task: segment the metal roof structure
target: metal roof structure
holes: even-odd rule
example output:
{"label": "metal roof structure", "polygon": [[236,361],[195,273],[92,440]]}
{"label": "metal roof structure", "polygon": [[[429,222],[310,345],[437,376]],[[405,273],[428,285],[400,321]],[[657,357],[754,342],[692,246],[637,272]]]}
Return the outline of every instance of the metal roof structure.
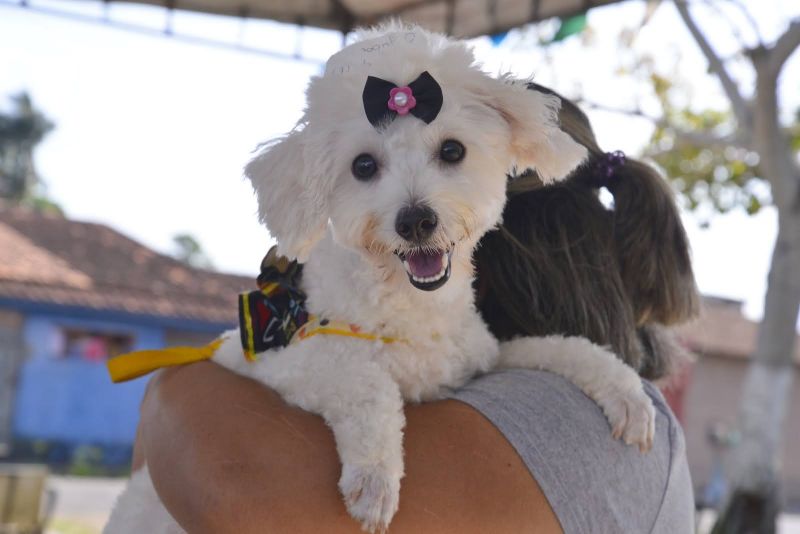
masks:
{"label": "metal roof structure", "polygon": [[399,18],[407,22],[417,23],[426,28],[464,38],[500,33],[527,23],[554,17],[566,17],[582,13],[593,7],[615,3],[620,0],[294,0],[290,2],[283,0],[104,0],[115,3],[121,1],[160,6],[170,10],[175,9],[246,18],[266,19],[288,23],[337,30],[345,33],[359,26],[370,25],[389,18]]}

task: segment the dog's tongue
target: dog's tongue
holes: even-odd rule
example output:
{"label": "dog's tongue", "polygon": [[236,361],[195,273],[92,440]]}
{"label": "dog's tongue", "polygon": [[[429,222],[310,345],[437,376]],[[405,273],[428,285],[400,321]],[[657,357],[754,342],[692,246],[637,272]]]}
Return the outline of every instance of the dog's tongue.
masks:
{"label": "dog's tongue", "polygon": [[434,276],[441,272],[443,266],[444,252],[420,252],[410,253],[406,258],[408,265],[412,275],[417,278],[424,278]]}

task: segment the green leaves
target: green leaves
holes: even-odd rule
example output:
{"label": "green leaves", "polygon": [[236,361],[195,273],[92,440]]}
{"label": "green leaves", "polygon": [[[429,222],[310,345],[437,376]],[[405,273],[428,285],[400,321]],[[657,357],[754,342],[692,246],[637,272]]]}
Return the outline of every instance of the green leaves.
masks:
{"label": "green leaves", "polygon": [[[723,213],[740,208],[753,215],[772,202],[771,189],[759,166],[759,155],[748,146],[730,107],[718,109],[699,109],[692,105],[694,91],[698,90],[691,81],[681,78],[677,70],[670,77],[657,71],[650,57],[637,55],[629,74],[649,84],[651,93],[661,110],[654,118],[655,129],[643,154],[658,165],[672,182],[685,207],[701,217],[708,219],[716,212]],[[800,153],[800,108],[784,128],[795,159]]]}
{"label": "green leaves", "polygon": [[184,233],[173,236],[173,244],[175,251],[173,255],[176,259],[190,266],[197,268],[213,270],[214,268],[212,263],[208,257],[199,241],[191,234]]}
{"label": "green leaves", "polygon": [[[666,123],[658,125],[651,138],[650,145],[645,154],[658,164],[672,181],[676,190],[683,198],[685,207],[691,210],[706,209],[724,213],[741,206],[752,215],[771,202],[770,189],[766,180],[762,179],[758,168],[759,158],[757,154],[734,143],[726,142],[731,124],[730,114],[711,110],[696,112],[686,109],[672,111]],[[687,136],[686,132],[708,135],[708,142],[702,143]]]}
{"label": "green leaves", "polygon": [[[666,78],[651,71],[649,78],[653,92],[663,110],[644,155],[655,162],[672,182],[683,201],[684,207],[706,217],[716,212],[724,213],[741,207],[749,214],[754,214],[772,202],[770,186],[761,173],[758,154],[743,145],[737,133],[738,126],[730,110],[705,109],[697,111],[688,105],[679,106],[675,102],[691,102],[684,96],[688,93]],[[793,154],[800,154],[800,109],[786,129]]]}
{"label": "green leaves", "polygon": [[44,200],[41,191],[41,181],[35,170],[33,156],[34,149],[53,128],[53,124],[39,111],[34,106],[28,94],[23,92],[12,97],[13,107],[11,112],[7,113],[0,111],[0,199],[5,198],[16,204],[32,199]]}

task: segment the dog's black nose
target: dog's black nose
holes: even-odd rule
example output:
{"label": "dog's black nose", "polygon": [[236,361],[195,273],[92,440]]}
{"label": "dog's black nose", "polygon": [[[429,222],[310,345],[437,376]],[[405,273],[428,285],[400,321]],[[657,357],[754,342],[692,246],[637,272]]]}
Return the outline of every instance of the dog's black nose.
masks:
{"label": "dog's black nose", "polygon": [[436,214],[430,207],[424,206],[414,206],[401,209],[397,216],[395,226],[396,232],[407,241],[417,242],[421,242],[429,238],[437,227],[438,222]]}

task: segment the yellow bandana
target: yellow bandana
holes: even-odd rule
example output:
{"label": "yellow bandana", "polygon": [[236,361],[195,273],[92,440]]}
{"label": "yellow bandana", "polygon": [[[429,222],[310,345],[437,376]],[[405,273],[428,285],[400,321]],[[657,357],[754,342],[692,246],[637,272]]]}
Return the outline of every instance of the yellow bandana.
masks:
{"label": "yellow bandana", "polygon": [[211,359],[223,340],[219,338],[202,347],[174,347],[161,349],[137,351],[112,358],[107,363],[107,367],[112,380],[115,383],[131,380],[145,375],[160,368],[196,362]]}
{"label": "yellow bandana", "polygon": [[356,324],[328,320],[311,315],[306,323],[302,326],[299,329],[291,339],[290,344],[318,335],[332,335],[356,338],[376,341],[380,341],[384,343],[407,342],[405,339],[379,335],[362,331]]}
{"label": "yellow bandana", "polygon": [[[135,379],[161,368],[207,360],[211,359],[224,340],[219,338],[202,347],[175,347],[153,350],[138,351],[118,356],[109,360],[106,365],[113,382],[117,383]],[[315,316],[310,316],[309,321],[302,326],[290,340],[290,345],[317,335],[327,335],[348,337],[376,341],[384,343],[407,342],[405,339],[383,336],[362,331],[357,325],[320,319]],[[244,357],[250,361],[256,359]]]}
{"label": "yellow bandana", "polygon": [[[244,358],[250,361],[257,361],[257,355],[267,352],[272,348],[285,346],[318,335],[334,335],[388,343],[403,342],[407,340],[364,332],[356,325],[322,319],[307,313],[304,306],[305,296],[297,287],[303,266],[278,255],[274,246],[262,260],[261,273],[258,278],[259,291],[240,294],[239,299],[240,333]],[[107,365],[112,381],[116,383],[140,377],[161,368],[211,359],[224,340],[220,338],[203,347],[176,347],[154,350],[144,350],[118,356],[109,360]]]}

